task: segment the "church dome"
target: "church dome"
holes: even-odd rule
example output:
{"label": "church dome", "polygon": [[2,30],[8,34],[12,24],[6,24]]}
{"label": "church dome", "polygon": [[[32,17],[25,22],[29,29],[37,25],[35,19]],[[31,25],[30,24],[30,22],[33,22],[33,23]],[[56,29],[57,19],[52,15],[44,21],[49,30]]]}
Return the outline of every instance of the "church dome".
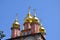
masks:
{"label": "church dome", "polygon": [[33,22],[39,23],[39,20],[35,15],[32,20],[33,20]]}
{"label": "church dome", "polygon": [[43,27],[41,23],[39,30],[40,33],[46,33],[46,31],[44,27]]}
{"label": "church dome", "polygon": [[20,23],[19,25],[18,19],[15,19],[14,23],[13,23],[12,27],[16,28],[20,28]]}
{"label": "church dome", "polygon": [[36,15],[36,11],[34,9],[34,15],[32,21],[38,23],[39,23],[39,20],[37,16]]}
{"label": "church dome", "polygon": [[31,24],[32,20],[32,17],[30,13],[30,9],[29,8],[28,13],[25,19],[24,18],[24,22],[30,22]]}
{"label": "church dome", "polygon": [[26,18],[25,19],[24,23],[25,22],[30,22],[31,24],[32,20],[32,17],[30,13],[28,13]]}
{"label": "church dome", "polygon": [[15,19],[14,23],[12,24],[15,24],[20,25],[18,21],[18,19]]}

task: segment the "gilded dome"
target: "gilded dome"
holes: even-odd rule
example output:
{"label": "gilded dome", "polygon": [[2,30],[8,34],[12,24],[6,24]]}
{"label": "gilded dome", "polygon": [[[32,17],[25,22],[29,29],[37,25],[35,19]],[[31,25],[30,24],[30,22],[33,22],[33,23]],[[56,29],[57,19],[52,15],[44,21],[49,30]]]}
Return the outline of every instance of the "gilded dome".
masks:
{"label": "gilded dome", "polygon": [[39,23],[39,20],[35,15],[32,20],[33,20],[33,22]]}
{"label": "gilded dome", "polygon": [[30,22],[31,24],[32,20],[32,17],[30,13],[30,9],[29,8],[28,13],[25,19],[24,18],[24,22]]}
{"label": "gilded dome", "polygon": [[18,19],[15,19],[14,23],[12,24],[16,24],[20,25],[18,21]]}
{"label": "gilded dome", "polygon": [[20,30],[20,25],[18,21],[17,15],[16,13],[16,18],[12,25],[12,28],[19,28]]}
{"label": "gilded dome", "polygon": [[46,31],[44,27],[43,27],[41,23],[39,30],[40,33],[46,33]]}
{"label": "gilded dome", "polygon": [[19,28],[20,28],[20,23],[19,25],[18,19],[15,19],[14,23],[13,23],[12,27]]}
{"label": "gilded dome", "polygon": [[36,15],[36,11],[34,9],[34,15],[32,21],[38,23],[39,23],[39,20],[37,16]]}

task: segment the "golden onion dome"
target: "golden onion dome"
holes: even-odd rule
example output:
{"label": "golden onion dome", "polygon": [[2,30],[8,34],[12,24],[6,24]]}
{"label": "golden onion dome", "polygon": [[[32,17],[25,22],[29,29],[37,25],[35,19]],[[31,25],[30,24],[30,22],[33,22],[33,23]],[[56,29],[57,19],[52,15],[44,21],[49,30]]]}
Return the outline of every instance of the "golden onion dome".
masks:
{"label": "golden onion dome", "polygon": [[33,22],[39,23],[39,20],[37,16],[36,15],[36,11],[34,9],[34,15],[32,21],[33,19]]}
{"label": "golden onion dome", "polygon": [[15,19],[14,23],[12,24],[15,24],[20,25],[18,21],[18,19]]}
{"label": "golden onion dome", "polygon": [[32,20],[32,17],[30,13],[30,9],[29,8],[28,13],[25,19],[24,18],[24,22],[30,22],[31,24]]}
{"label": "golden onion dome", "polygon": [[44,27],[43,27],[41,23],[39,30],[40,33],[46,33],[46,31]]}
{"label": "golden onion dome", "polygon": [[[14,21],[14,23],[13,23],[12,27],[20,28],[20,24],[19,25],[18,18],[16,17],[15,21]],[[16,15],[17,16],[17,15]]]}

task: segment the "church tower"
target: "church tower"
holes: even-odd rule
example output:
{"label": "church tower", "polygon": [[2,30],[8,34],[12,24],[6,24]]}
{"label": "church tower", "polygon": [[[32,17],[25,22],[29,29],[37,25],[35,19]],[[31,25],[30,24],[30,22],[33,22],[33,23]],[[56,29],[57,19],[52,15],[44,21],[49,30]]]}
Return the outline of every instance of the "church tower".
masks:
{"label": "church tower", "polygon": [[36,10],[34,8],[34,14],[31,25],[31,33],[34,33],[32,34],[37,33],[39,32],[39,26],[40,26],[38,17],[36,15]]}
{"label": "church tower", "polygon": [[30,6],[28,9],[28,13],[25,19],[24,20],[24,29],[30,29],[32,27],[30,25],[32,21],[32,17],[30,13]]}
{"label": "church tower", "polygon": [[25,19],[24,20],[24,25],[23,23],[24,26],[22,31],[23,35],[27,35],[31,33],[31,25],[30,25],[32,21],[32,17],[30,13],[30,6],[28,9],[28,13]]}
{"label": "church tower", "polygon": [[20,25],[18,21],[17,15],[16,13],[16,18],[13,24],[12,23],[11,32],[11,37],[14,38],[18,36],[20,36]]}

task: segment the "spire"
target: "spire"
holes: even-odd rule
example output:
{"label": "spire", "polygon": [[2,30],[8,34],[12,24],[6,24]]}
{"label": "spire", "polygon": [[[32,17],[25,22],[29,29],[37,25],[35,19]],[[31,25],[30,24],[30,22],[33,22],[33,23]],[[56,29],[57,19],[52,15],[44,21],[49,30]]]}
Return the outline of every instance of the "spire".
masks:
{"label": "spire", "polygon": [[43,26],[41,22],[43,21],[40,19],[40,25]]}
{"label": "spire", "polygon": [[43,27],[41,18],[40,21],[40,25]]}
{"label": "spire", "polygon": [[34,9],[34,16],[36,16],[36,9]]}
{"label": "spire", "polygon": [[31,14],[30,13],[30,5],[28,8],[28,12],[27,16],[28,18],[32,18]]}
{"label": "spire", "polygon": [[42,20],[40,18],[40,26],[43,27],[42,23],[41,22]]}
{"label": "spire", "polygon": [[28,8],[28,14],[30,14],[30,5]]}
{"label": "spire", "polygon": [[16,19],[18,19],[18,13],[16,13]]}
{"label": "spire", "polygon": [[27,17],[31,17],[30,10],[30,5],[28,8],[28,12]]}

